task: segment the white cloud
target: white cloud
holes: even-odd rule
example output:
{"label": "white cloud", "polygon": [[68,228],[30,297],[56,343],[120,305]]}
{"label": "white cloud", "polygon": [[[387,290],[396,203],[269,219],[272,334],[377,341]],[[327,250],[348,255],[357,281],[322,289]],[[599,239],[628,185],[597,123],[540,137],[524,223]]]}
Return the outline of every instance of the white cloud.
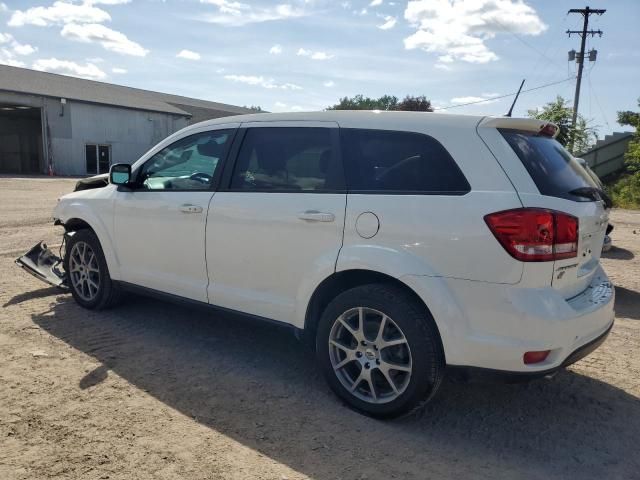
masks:
{"label": "white cloud", "polygon": [[456,97],[451,99],[451,103],[455,104],[459,104],[484,101],[484,97],[472,96],[465,96],[463,97]]}
{"label": "white cloud", "polygon": [[71,23],[64,26],[61,32],[62,36],[69,39],[87,43],[98,42],[104,49],[122,54],[143,57],[147,55],[149,51],[136,42],[129,39],[122,33],[111,29],[101,24],[79,24]]}
{"label": "white cloud", "polygon": [[418,48],[457,60],[473,63],[484,63],[497,60],[498,56],[484,43],[488,40],[494,38],[496,34],[508,32],[526,35],[538,35],[547,28],[533,8],[518,0],[413,0],[408,2],[404,15],[405,19],[418,30],[404,40],[405,48],[410,49]]}
{"label": "white cloud", "polygon": [[184,49],[183,48],[176,56],[177,58],[181,58],[189,60],[200,60],[201,57],[199,53]]}
{"label": "white cloud", "polygon": [[384,0],[372,0],[369,5],[370,7],[374,7],[382,5],[383,1]]}
{"label": "white cloud", "polygon": [[71,61],[63,60],[59,60],[55,58],[50,58],[48,59],[39,59],[33,63],[32,68],[36,70],[44,71],[63,74],[84,78],[95,80],[100,80],[105,78],[107,75],[94,64],[90,63],[83,65]]}
{"label": "white cloud", "polygon": [[292,112],[309,111],[313,109],[303,107],[298,105],[289,105],[282,102],[278,101],[274,103],[273,112]]}
{"label": "white cloud", "polygon": [[437,63],[433,66],[437,69],[439,69],[445,71],[450,71],[451,69],[451,67],[449,65],[441,63]]}
{"label": "white cloud", "polygon": [[6,4],[2,2],[0,2],[0,12],[5,12],[9,10]]}
{"label": "white cloud", "polygon": [[131,0],[85,0],[85,3],[90,4],[95,4],[114,5],[118,5],[127,4],[131,2]]}
{"label": "white cloud", "polygon": [[501,95],[497,93],[492,93],[488,94],[484,93],[479,96],[472,96],[456,97],[451,99],[451,103],[456,104],[464,104],[468,103],[481,102],[486,104],[498,101],[489,98]]}
{"label": "white cloud", "polygon": [[200,17],[205,21],[222,25],[235,27],[253,23],[257,23],[301,17],[310,14],[306,10],[284,3],[273,6],[266,7],[251,5],[233,0],[200,0],[200,3],[215,5],[219,10],[214,14],[210,14]]}
{"label": "white cloud", "polygon": [[324,87],[330,88],[334,86],[335,86],[335,82],[331,80],[327,81],[326,80],[323,84]]}
{"label": "white cloud", "polygon": [[6,34],[0,33],[0,44],[2,47],[0,50],[0,63],[2,63],[13,66],[24,66],[24,63],[16,59],[16,56],[25,56],[30,55],[36,52],[37,48],[27,44],[22,44],[16,40],[11,34]]}
{"label": "white cloud", "polygon": [[269,51],[270,54],[278,55],[282,53],[282,46],[278,44],[276,44],[271,47]]}
{"label": "white cloud", "polygon": [[18,44],[17,41],[14,47],[14,51],[19,55],[29,55],[34,53],[37,51],[37,47],[34,47],[28,44]]}
{"label": "white cloud", "polygon": [[119,74],[126,74],[127,72],[127,70],[123,68],[117,67],[115,67],[111,69],[112,73]]}
{"label": "white cloud", "polygon": [[225,75],[224,78],[231,81],[242,83],[254,86],[258,86],[269,89],[296,90],[300,90],[303,88],[298,85],[290,83],[283,83],[281,84],[275,83],[273,79],[269,79],[262,76],[246,75]]}
{"label": "white cloud", "polygon": [[303,56],[308,57],[314,60],[326,60],[330,59],[335,56],[322,51],[316,51],[316,52],[302,48],[297,51],[297,56]]}
{"label": "white cloud", "polygon": [[24,68],[27,65],[23,62],[14,58],[16,57],[11,56],[9,52],[4,49],[0,49],[0,64],[16,67]]}
{"label": "white cloud", "polygon": [[14,11],[7,25],[17,27],[27,25],[45,26],[55,24],[80,23],[100,23],[111,20],[109,13],[87,2],[80,4],[71,3],[64,1],[57,1],[48,7],[33,7],[23,11],[18,10]]}
{"label": "white cloud", "polygon": [[396,25],[397,21],[397,17],[388,16],[384,16],[385,23],[377,27],[382,30],[387,30],[392,28]]}

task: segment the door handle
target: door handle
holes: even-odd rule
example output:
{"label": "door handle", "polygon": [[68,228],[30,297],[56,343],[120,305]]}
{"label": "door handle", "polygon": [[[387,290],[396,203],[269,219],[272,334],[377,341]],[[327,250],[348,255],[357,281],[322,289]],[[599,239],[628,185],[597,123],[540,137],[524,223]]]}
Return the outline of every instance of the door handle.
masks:
{"label": "door handle", "polygon": [[336,216],[332,213],[324,212],[320,212],[316,210],[308,210],[303,212],[298,213],[298,218],[302,220],[313,222],[333,222]]}
{"label": "door handle", "polygon": [[201,213],[204,209],[200,206],[189,204],[184,204],[179,207],[179,208],[182,213],[192,214],[193,213]]}

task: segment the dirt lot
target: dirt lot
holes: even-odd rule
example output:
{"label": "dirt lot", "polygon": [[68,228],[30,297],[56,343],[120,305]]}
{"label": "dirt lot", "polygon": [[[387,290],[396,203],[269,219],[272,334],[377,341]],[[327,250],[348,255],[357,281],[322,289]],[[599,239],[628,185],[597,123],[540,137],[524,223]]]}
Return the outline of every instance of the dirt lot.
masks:
{"label": "dirt lot", "polygon": [[552,379],[521,385],[460,385],[447,382],[423,416],[392,422],[378,422],[349,411],[331,394],[314,366],[311,356],[287,332],[274,327],[224,319],[147,298],[130,297],[124,305],[109,312],[88,312],[75,305],[70,296],[46,286],[15,267],[12,259],[41,238],[57,244],[60,235],[48,218],[57,197],[73,188],[74,180],[0,177],[0,468],[0,479],[86,478],[91,479],[225,479],[528,478],[640,478],[640,212],[613,211],[615,248],[603,261],[616,286],[618,319],[611,335],[598,351]]}

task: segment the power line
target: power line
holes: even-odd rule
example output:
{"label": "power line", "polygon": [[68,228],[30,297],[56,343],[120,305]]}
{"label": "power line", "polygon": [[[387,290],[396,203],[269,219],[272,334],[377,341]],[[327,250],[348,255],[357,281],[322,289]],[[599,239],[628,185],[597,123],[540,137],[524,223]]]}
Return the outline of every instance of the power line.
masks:
{"label": "power line", "polygon": [[505,31],[513,36],[523,44],[534,51],[548,62],[556,66],[560,64],[545,54],[547,52],[543,52],[522,38],[522,37],[494,18],[493,21],[500,27]]}
{"label": "power line", "polygon": [[[434,111],[438,110],[447,110],[452,108],[456,108],[470,105],[477,104],[500,99],[509,97],[514,95],[518,92],[511,93],[493,97],[488,97],[484,99],[465,103],[452,105],[443,107],[434,108]],[[553,82],[538,86],[527,89],[522,90],[521,93],[525,93],[537,90],[551,86],[574,80],[576,77],[570,77],[559,81]]]}
{"label": "power line", "polygon": [[589,84],[590,90],[592,92],[595,99],[598,107],[607,127],[611,130],[611,127],[608,121],[603,109],[601,105],[597,94],[593,88],[591,81],[591,75],[587,75],[587,79]]}

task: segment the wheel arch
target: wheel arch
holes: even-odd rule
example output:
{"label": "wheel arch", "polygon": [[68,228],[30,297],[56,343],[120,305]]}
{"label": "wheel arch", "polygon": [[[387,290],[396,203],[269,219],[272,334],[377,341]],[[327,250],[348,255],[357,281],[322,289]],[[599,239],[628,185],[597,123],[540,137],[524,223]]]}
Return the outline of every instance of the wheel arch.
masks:
{"label": "wheel arch", "polygon": [[96,233],[94,228],[90,224],[83,220],[79,218],[71,218],[62,224],[66,232],[73,232],[85,229],[88,229]]}
{"label": "wheel arch", "polygon": [[83,230],[91,230],[97,237],[103,252],[111,277],[114,279],[119,279],[119,271],[117,259],[112,247],[112,243],[108,234],[101,226],[101,222],[97,219],[93,220],[75,215],[71,215],[68,219],[59,222],[67,233]]}
{"label": "wheel arch", "polygon": [[438,334],[439,340],[442,346],[440,330],[429,307],[415,290],[401,280],[387,274],[373,270],[359,269],[351,269],[336,272],[324,279],[316,288],[311,296],[307,306],[302,336],[303,340],[310,346],[314,346],[318,321],[329,302],[339,294],[348,289],[371,283],[392,285],[406,293],[415,300],[434,321],[434,325]]}

